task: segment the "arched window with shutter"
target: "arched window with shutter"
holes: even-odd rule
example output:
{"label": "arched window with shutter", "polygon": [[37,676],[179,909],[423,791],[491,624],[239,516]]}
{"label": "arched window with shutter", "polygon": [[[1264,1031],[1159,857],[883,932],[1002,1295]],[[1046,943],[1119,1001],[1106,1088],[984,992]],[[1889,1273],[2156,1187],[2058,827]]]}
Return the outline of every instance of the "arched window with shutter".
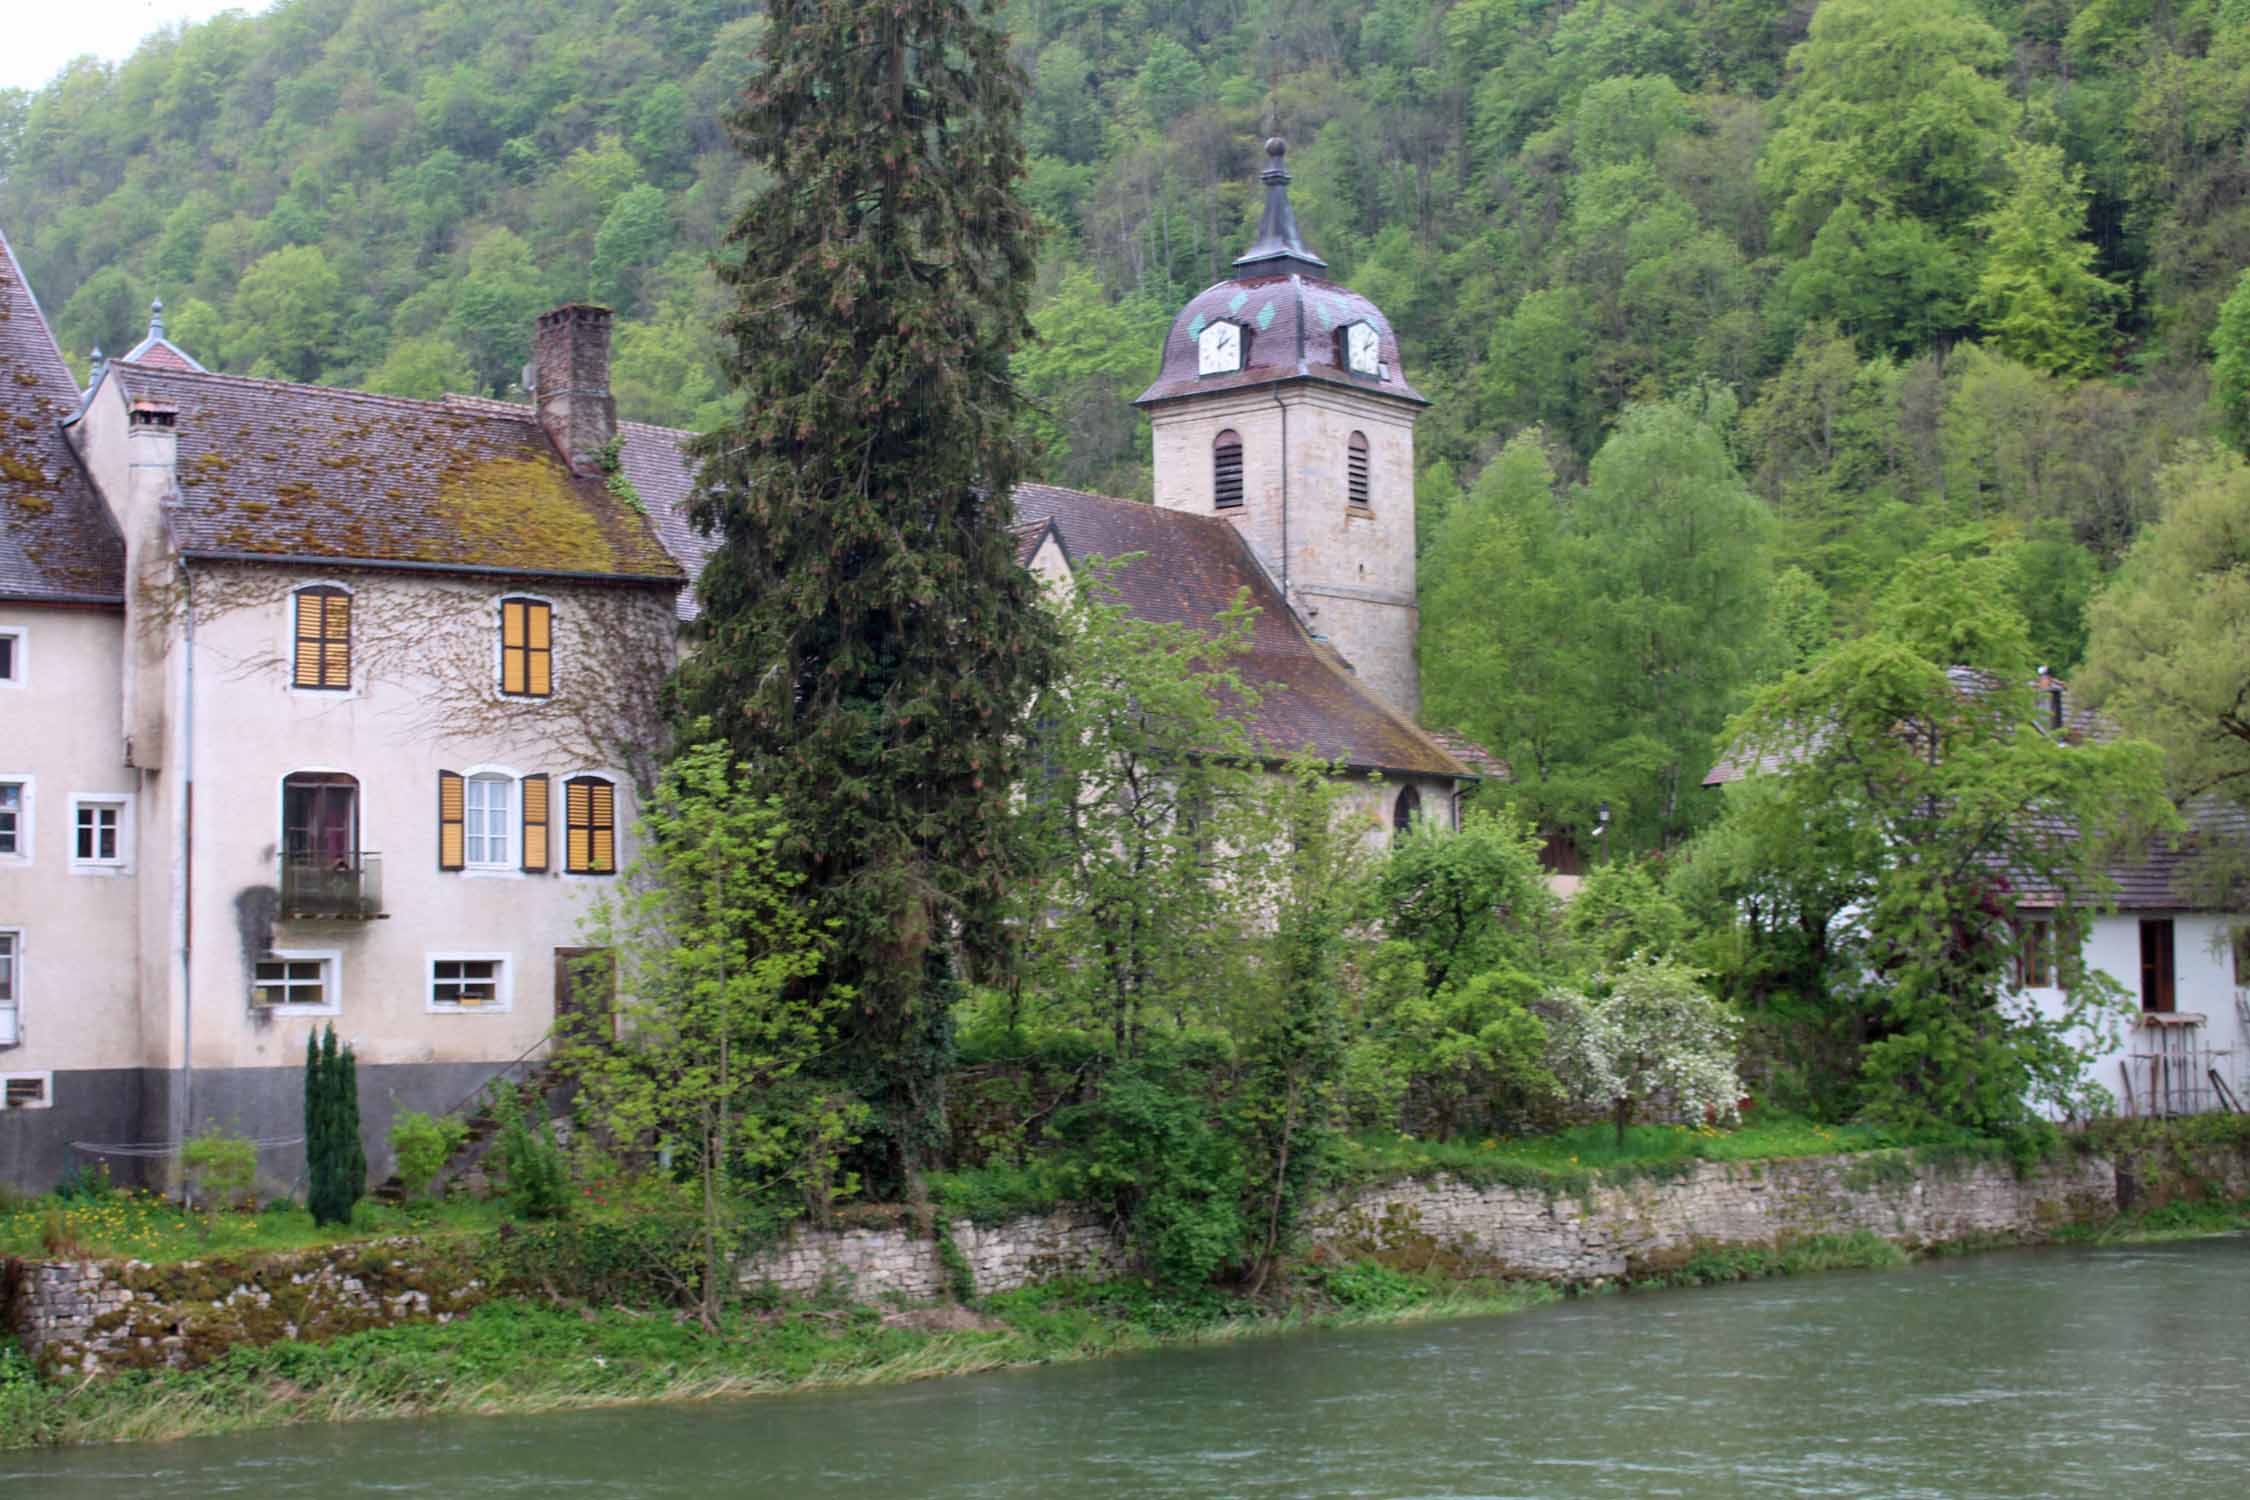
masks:
{"label": "arched window with shutter", "polygon": [[1347,457],[1348,506],[1357,509],[1371,508],[1370,462],[1368,441],[1363,433],[1355,431],[1349,436]]}
{"label": "arched window with shutter", "polygon": [[1220,431],[1213,444],[1214,506],[1217,510],[1241,508],[1244,499],[1243,454],[1241,437],[1233,429]]}

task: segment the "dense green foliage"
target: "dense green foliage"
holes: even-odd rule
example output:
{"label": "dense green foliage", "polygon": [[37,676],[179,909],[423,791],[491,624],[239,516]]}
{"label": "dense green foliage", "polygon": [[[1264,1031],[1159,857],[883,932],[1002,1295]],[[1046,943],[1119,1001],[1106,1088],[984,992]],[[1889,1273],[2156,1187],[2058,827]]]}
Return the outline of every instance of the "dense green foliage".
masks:
{"label": "dense green foliage", "polygon": [[308,1033],[303,1089],[305,1151],[308,1183],[307,1202],[316,1225],[348,1224],[365,1187],[367,1166],[361,1137],[355,1054],[348,1043],[339,1050],[332,1024],[320,1034]]}

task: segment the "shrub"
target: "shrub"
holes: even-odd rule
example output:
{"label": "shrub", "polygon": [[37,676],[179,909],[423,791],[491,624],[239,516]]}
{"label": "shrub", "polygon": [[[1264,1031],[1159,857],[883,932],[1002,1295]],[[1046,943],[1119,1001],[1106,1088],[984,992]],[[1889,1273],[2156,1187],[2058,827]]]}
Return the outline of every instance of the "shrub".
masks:
{"label": "shrub", "polygon": [[257,1155],[255,1142],[214,1128],[184,1143],[180,1157],[194,1197],[208,1210],[253,1206]]}
{"label": "shrub", "polygon": [[1185,1088],[1163,1067],[1142,1060],[1119,1067],[1097,1099],[1061,1112],[1056,1131],[1073,1149],[1066,1171],[1075,1196],[1104,1208],[1124,1227],[1152,1276],[1169,1287],[1203,1285],[1242,1251],[1246,1228],[1240,1207],[1246,1178],[1238,1149],[1212,1124],[1210,1102]]}
{"label": "shrub", "polygon": [[519,1100],[512,1111],[501,1105],[505,1121],[494,1153],[506,1182],[505,1197],[515,1213],[528,1219],[555,1219],[564,1216],[569,1207],[567,1173],[562,1153],[554,1141],[548,1120],[536,1116],[530,1100]]}
{"label": "shrub", "polygon": [[420,1197],[430,1186],[440,1169],[467,1142],[467,1127],[456,1117],[435,1118],[419,1111],[407,1111],[396,1117],[387,1136],[395,1157],[397,1174],[409,1199]]}
{"label": "shrub", "polygon": [[350,1224],[353,1208],[364,1192],[367,1167],[361,1140],[355,1058],[348,1044],[339,1050],[332,1025],[319,1040],[308,1034],[304,1090],[305,1148],[308,1179],[308,1206],[316,1225]]}

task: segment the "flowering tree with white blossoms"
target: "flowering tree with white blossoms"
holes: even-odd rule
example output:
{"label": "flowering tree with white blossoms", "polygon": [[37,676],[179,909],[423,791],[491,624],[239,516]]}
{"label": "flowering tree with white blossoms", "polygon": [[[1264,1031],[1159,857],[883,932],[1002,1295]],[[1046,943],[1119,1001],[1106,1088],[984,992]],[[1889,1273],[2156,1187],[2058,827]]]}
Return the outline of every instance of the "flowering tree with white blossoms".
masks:
{"label": "flowering tree with white blossoms", "polygon": [[1550,1067],[1572,1104],[1612,1114],[1622,1149],[1627,1126],[1652,1097],[1665,1096],[1688,1114],[1732,1121],[1742,1091],[1737,1071],[1739,1020],[1727,1006],[1704,991],[1696,971],[1675,961],[1638,954],[1602,976],[1609,993],[1597,999],[1571,990],[1549,995],[1545,1005]]}

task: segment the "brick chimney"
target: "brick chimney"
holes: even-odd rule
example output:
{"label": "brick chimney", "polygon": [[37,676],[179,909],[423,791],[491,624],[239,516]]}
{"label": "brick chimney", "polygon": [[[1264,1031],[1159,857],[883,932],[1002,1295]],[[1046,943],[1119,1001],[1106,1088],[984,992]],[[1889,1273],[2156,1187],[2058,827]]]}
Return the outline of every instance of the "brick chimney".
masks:
{"label": "brick chimney", "polygon": [[177,490],[178,408],[170,403],[135,398],[128,407],[128,504],[133,508],[159,506]]}
{"label": "brick chimney", "polygon": [[610,390],[611,309],[587,304],[568,304],[538,318],[533,367],[534,397],[539,422],[577,474],[597,473],[600,453],[617,434],[615,403]]}

